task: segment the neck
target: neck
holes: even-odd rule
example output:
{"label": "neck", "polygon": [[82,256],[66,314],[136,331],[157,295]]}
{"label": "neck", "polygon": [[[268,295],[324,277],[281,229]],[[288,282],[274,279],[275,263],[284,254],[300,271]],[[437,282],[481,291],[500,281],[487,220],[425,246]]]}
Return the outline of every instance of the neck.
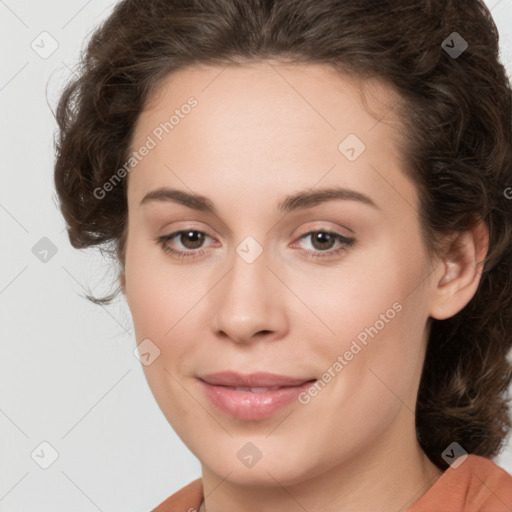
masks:
{"label": "neck", "polygon": [[382,436],[377,443],[369,443],[365,448],[365,454],[359,453],[334,466],[330,467],[310,478],[295,479],[295,483],[287,485],[280,482],[278,477],[272,475],[272,468],[265,468],[250,484],[237,482],[218,475],[203,465],[203,482],[206,499],[205,504],[199,512],[223,512],[233,510],[244,510],[248,512],[274,512],[277,508],[281,512],[290,512],[299,510],[312,510],[326,512],[358,512],[362,510],[371,510],[375,512],[395,512],[399,510],[406,510],[419,500],[432,486],[443,473],[432,463],[420,448],[414,430],[406,435],[402,432],[396,433],[388,439],[389,443],[382,444]]}

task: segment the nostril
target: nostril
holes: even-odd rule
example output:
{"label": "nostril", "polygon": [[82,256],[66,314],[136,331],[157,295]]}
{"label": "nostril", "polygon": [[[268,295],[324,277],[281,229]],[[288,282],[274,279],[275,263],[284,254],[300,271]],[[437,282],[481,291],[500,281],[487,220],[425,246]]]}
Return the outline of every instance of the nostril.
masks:
{"label": "nostril", "polygon": [[261,330],[257,332],[256,335],[263,335],[271,333],[273,331],[267,330]]}

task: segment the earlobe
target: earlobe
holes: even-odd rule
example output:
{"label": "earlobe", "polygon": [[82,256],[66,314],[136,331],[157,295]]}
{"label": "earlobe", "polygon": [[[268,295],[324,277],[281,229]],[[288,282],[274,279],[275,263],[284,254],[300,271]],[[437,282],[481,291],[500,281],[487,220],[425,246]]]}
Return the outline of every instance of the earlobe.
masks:
{"label": "earlobe", "polygon": [[430,311],[430,316],[436,319],[442,320],[453,316],[465,307],[473,297],[478,287],[482,272],[484,260],[488,250],[489,233],[486,224],[481,220],[470,229],[460,233],[450,239],[444,256],[440,262],[441,276],[436,278],[435,289],[432,296]]}

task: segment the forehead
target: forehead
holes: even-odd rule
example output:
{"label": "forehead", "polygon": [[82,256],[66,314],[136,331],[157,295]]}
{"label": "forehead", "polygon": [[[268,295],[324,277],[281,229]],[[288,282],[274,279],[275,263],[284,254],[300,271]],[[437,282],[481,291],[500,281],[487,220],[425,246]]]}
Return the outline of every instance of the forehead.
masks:
{"label": "forehead", "polygon": [[[205,186],[205,179],[228,180],[231,187],[263,184],[265,172],[275,185],[286,184],[291,179],[302,180],[304,186],[311,186],[336,165],[342,172],[323,179],[326,186],[331,179],[337,182],[352,178],[345,171],[354,175],[359,174],[359,184],[368,189],[370,176],[362,171],[362,166],[372,162],[379,167],[386,166],[386,171],[401,167],[401,154],[398,147],[400,122],[392,109],[402,100],[393,89],[376,79],[361,80],[347,75],[341,75],[327,66],[316,64],[291,65],[269,61],[222,67],[197,65],[173,73],[160,83],[148,100],[136,125],[130,150],[137,151],[149,137],[155,142],[154,147],[129,177],[129,194],[138,199],[152,187],[161,186],[165,181],[179,183],[179,175],[186,177],[186,186],[198,190]],[[343,151],[355,145],[355,152],[363,150],[362,158],[351,162]],[[195,107],[190,106],[192,97]]]}
{"label": "forehead", "polygon": [[290,124],[294,121],[308,122],[329,130],[345,129],[350,122],[367,121],[372,127],[386,115],[386,122],[398,125],[397,120],[391,113],[401,98],[391,86],[376,78],[361,78],[335,71],[332,67],[320,64],[290,64],[268,60],[228,65],[222,67],[201,64],[193,65],[175,72],[161,80],[147,99],[137,124],[137,128],[148,128],[147,122],[156,121],[173,108],[179,109],[192,96],[198,99],[205,118],[213,115],[230,117],[232,121],[243,118],[245,112],[245,121],[253,121],[252,126],[257,123],[261,109],[265,109],[265,116],[269,124],[283,118]]}

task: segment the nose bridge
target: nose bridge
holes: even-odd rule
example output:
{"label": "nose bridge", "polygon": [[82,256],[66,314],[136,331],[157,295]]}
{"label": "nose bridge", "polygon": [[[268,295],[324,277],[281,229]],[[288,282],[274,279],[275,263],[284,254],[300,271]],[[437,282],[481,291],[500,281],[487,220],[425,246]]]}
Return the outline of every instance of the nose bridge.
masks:
{"label": "nose bridge", "polygon": [[269,272],[267,265],[269,264],[268,251],[258,251],[247,242],[244,242],[237,247],[236,254],[233,258],[232,263],[231,282],[233,295],[241,294],[241,298],[248,298],[252,297],[260,299],[264,298],[266,294],[264,293],[269,287]]}
{"label": "nose bridge", "polygon": [[239,246],[232,260],[232,267],[229,273],[225,289],[223,291],[223,299],[226,303],[230,303],[233,312],[237,312],[246,316],[251,312],[259,311],[260,315],[267,307],[269,272],[267,268],[268,259],[266,255],[262,253],[256,256],[249,250],[247,254],[241,253],[239,249],[244,246]]}
{"label": "nose bridge", "polygon": [[228,336],[234,341],[241,342],[250,341],[254,335],[262,331],[281,335],[287,325],[285,308],[279,288],[279,283],[267,267],[269,263],[269,254],[256,242],[249,237],[238,245],[232,259],[231,269],[226,276],[223,285],[219,287],[216,299],[216,310],[213,320],[213,328],[217,333],[222,332]]}

